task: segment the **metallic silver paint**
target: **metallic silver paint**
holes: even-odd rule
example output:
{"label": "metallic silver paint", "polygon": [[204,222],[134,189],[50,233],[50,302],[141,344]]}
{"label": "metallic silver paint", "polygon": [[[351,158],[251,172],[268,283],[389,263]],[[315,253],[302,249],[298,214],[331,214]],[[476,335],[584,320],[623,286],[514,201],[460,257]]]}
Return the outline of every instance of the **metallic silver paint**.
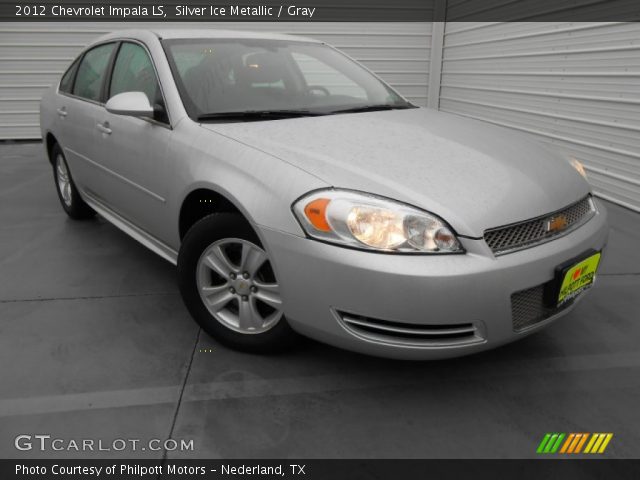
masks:
{"label": "metallic silver paint", "polygon": [[[107,220],[174,264],[180,244],[178,225],[181,205],[191,191],[206,188],[225,196],[251,222],[270,260],[277,279],[287,320],[298,332],[334,345],[374,355],[413,359],[449,357],[487,349],[523,337],[511,330],[510,293],[551,280],[556,266],[590,249],[602,250],[607,240],[606,212],[600,204],[596,215],[584,225],[565,236],[526,250],[496,257],[481,238],[486,229],[541,216],[560,209],[586,196],[590,187],[563,158],[519,133],[456,116],[424,109],[377,112],[230,124],[198,124],[187,117],[158,37],[204,36],[211,35],[238,37],[239,33],[131,31],[104,36],[95,44],[118,39],[135,40],[146,47],[153,61],[170,117],[169,126],[137,117],[110,114],[103,105],[59,93],[56,85],[46,92],[41,103],[41,128],[44,139],[50,133],[61,145],[81,197]],[[434,213],[450,224],[461,236],[466,255],[410,256],[357,251],[306,239],[290,208],[296,199],[313,190],[331,187],[347,188],[382,195]],[[464,346],[424,348],[380,343],[359,339],[340,325],[335,309],[399,322],[415,324],[474,323],[483,333],[484,341]],[[534,331],[569,311],[540,323]],[[108,123],[109,134],[96,127]],[[261,34],[244,34],[253,38],[263,38]]]}
{"label": "metallic silver paint", "polygon": [[484,230],[547,214],[575,202],[589,193],[589,185],[564,158],[525,136],[509,130],[450,114],[419,108],[414,109],[293,119],[271,122],[208,124],[203,127],[250,144],[317,176],[333,186],[373,193],[418,207],[440,216],[460,234],[480,238]]}
{"label": "metallic silver paint", "polygon": [[[466,254],[419,256],[377,253],[337,247],[272,229],[262,228],[262,234],[270,248],[269,253],[273,263],[279,267],[279,279],[287,320],[296,331],[329,344],[367,354],[406,359],[431,359],[458,356],[488,349],[516,340],[536,331],[571,311],[576,305],[522,333],[513,332],[510,299],[511,293],[552,280],[556,266],[590,249],[601,250],[606,243],[608,234],[606,210],[598,202],[598,214],[582,227],[565,236],[539,246],[495,258],[483,240],[461,238]],[[379,319],[417,325],[475,323],[485,341],[463,345],[425,348],[364,341],[346,332],[336,314],[336,310],[355,313]]]}
{"label": "metallic silver paint", "polygon": [[153,107],[151,106],[147,97],[143,92],[123,92],[112,97],[106,102],[105,107],[108,112],[120,115],[126,115],[138,117],[153,117]]}

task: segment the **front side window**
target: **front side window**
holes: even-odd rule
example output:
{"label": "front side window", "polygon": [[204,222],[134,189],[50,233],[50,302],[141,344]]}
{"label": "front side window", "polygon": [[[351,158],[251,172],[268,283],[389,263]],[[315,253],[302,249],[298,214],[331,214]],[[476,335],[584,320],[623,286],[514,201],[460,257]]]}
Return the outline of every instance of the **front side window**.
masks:
{"label": "front side window", "polygon": [[73,94],[80,97],[95,101],[100,101],[103,81],[115,44],[111,43],[95,47],[87,52],[83,57],[79,65],[77,74],[73,89]]}
{"label": "front side window", "polygon": [[161,97],[159,85],[152,62],[144,48],[138,44],[125,42],[120,47],[113,69],[109,94],[109,98],[120,93],[136,91],[140,91],[146,94],[151,105],[161,102]]}
{"label": "front side window", "polygon": [[190,116],[196,120],[227,112],[292,111],[320,114],[336,113],[342,110],[370,107],[405,108],[412,106],[393,90],[365,69],[339,52],[323,44],[283,40],[229,39],[177,39],[162,41],[183,101]]}

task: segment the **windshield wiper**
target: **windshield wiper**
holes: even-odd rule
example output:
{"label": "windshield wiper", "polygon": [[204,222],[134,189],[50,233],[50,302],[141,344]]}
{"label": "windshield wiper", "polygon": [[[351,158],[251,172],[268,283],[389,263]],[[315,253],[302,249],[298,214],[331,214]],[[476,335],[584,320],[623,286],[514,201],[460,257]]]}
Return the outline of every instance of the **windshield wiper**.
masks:
{"label": "windshield wiper", "polygon": [[389,110],[402,109],[416,108],[413,104],[398,105],[380,104],[378,105],[368,105],[348,108],[344,109],[336,110],[330,112],[331,114],[348,113],[355,113],[368,112]]}
{"label": "windshield wiper", "polygon": [[220,120],[235,120],[244,121],[278,119],[291,118],[322,115],[322,113],[309,111],[310,110],[249,110],[247,111],[242,111],[220,112],[202,114],[197,117],[197,121]]}

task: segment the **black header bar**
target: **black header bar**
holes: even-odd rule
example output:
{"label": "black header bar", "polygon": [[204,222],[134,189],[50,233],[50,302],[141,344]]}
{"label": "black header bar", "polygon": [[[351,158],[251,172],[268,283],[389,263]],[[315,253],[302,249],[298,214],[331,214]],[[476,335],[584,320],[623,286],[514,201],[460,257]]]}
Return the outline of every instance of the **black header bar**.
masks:
{"label": "black header bar", "polygon": [[54,0],[14,1],[0,0],[0,21],[120,21],[189,21],[210,22],[239,21],[300,22],[304,21],[329,22],[353,21],[362,22],[416,22],[449,21],[476,22],[511,21],[640,21],[640,2],[636,0],[301,0],[288,2],[281,0],[241,0],[237,4],[233,0],[207,1],[116,0],[94,2],[78,0]]}

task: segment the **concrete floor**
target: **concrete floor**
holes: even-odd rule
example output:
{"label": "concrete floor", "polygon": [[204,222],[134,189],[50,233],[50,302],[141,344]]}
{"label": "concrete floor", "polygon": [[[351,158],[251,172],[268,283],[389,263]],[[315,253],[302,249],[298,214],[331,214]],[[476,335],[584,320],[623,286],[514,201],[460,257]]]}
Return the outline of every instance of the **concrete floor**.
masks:
{"label": "concrete floor", "polygon": [[534,456],[537,445],[545,432],[614,432],[606,457],[640,458],[640,216],[609,203],[612,228],[609,249],[596,287],[574,312],[547,329],[520,342],[487,353],[450,361],[411,363],[369,358],[305,340],[297,352],[265,357],[238,353],[219,346],[199,331],[185,309],[178,294],[173,267],[101,219],[80,223],[69,220],[58,205],[50,170],[40,144],[4,144],[0,146],[0,457],[161,457],[164,451],[60,453],[14,450],[13,440],[17,434],[47,434],[67,440],[87,438],[109,442],[119,438],[194,439],[194,452],[168,452],[168,458],[355,457],[473,457],[509,458]]}

